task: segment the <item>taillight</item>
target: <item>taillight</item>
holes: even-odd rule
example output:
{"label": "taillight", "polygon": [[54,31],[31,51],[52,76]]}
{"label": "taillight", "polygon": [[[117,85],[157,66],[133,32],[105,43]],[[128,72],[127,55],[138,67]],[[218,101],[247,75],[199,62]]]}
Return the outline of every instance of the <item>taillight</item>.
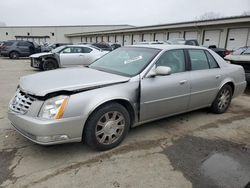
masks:
{"label": "taillight", "polygon": [[224,53],[225,56],[228,55],[232,54],[231,53],[231,52],[226,50]]}

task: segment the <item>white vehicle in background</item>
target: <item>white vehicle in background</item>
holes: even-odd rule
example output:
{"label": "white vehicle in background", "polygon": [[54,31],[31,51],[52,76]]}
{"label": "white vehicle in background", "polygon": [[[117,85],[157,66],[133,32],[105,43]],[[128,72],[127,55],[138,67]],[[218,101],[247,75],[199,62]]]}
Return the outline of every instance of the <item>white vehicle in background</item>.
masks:
{"label": "white vehicle in background", "polygon": [[247,82],[250,84],[250,47],[241,47],[233,52],[233,53],[228,55],[224,57],[225,60],[230,61],[231,64],[235,64],[240,65],[244,68]]}
{"label": "white vehicle in background", "polygon": [[69,67],[78,66],[80,65],[87,66],[107,53],[108,53],[108,51],[104,51],[100,49],[87,45],[64,45],[66,46],[61,46],[49,52],[34,54],[30,56],[31,62],[31,67],[38,68],[42,70],[50,70],[63,67]]}

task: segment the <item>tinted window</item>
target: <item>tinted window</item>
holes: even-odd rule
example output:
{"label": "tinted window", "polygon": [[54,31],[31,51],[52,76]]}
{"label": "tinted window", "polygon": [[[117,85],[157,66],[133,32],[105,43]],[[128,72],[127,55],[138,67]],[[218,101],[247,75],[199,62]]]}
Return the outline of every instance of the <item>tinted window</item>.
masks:
{"label": "tinted window", "polygon": [[10,46],[14,43],[10,41],[6,42],[4,42],[4,45],[6,46]]}
{"label": "tinted window", "polygon": [[190,58],[192,70],[198,70],[209,69],[209,64],[208,64],[206,55],[204,51],[202,50],[189,50],[188,49]]}
{"label": "tinted window", "polygon": [[210,66],[210,68],[218,68],[219,67],[216,61],[211,54],[207,51],[205,51],[205,52],[207,56],[208,61]]}
{"label": "tinted window", "polygon": [[89,53],[93,50],[91,48],[83,47],[82,49],[82,53]]}
{"label": "tinted window", "polygon": [[31,46],[31,44],[27,42],[21,41],[20,40],[17,44],[17,46]]}
{"label": "tinted window", "polygon": [[171,72],[174,73],[181,72],[185,71],[185,59],[183,50],[172,50],[165,52],[158,60],[155,66],[166,66],[171,68]]}
{"label": "tinted window", "polygon": [[67,47],[69,48],[65,48],[62,52],[63,53],[83,53],[82,50],[82,48],[80,47]]}

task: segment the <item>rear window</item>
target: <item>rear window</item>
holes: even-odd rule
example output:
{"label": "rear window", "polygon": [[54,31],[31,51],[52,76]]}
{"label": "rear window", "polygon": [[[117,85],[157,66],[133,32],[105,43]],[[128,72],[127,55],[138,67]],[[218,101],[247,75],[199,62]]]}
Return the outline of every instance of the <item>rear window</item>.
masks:
{"label": "rear window", "polygon": [[5,44],[3,45],[7,46],[11,46],[14,42],[8,41],[3,43]]}
{"label": "rear window", "polygon": [[196,50],[188,50],[189,52],[189,54],[191,62],[192,70],[200,70],[209,69],[209,66],[205,52],[202,50],[198,50],[194,49]]}

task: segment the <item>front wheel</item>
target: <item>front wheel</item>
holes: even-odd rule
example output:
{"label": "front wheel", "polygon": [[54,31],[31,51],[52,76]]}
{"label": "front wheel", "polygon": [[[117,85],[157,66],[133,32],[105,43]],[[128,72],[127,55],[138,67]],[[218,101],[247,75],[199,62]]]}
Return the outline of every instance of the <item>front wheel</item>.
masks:
{"label": "front wheel", "polygon": [[10,59],[19,59],[19,55],[20,57],[19,53],[14,51],[15,52],[11,52],[9,55]]}
{"label": "front wheel", "polygon": [[121,143],[125,137],[129,129],[130,123],[130,119],[129,114],[125,107],[117,103],[109,103],[107,104],[102,106],[93,113],[90,117],[86,124],[84,134],[84,138],[87,144],[91,147],[98,150],[107,150],[115,147]]}
{"label": "front wheel", "polygon": [[51,70],[58,68],[57,62],[53,59],[49,59],[45,60],[42,64],[43,68],[44,71]]}
{"label": "front wheel", "polygon": [[212,104],[211,108],[212,112],[219,114],[223,113],[227,110],[230,105],[232,98],[232,87],[229,85],[224,85],[220,90],[217,96]]}

